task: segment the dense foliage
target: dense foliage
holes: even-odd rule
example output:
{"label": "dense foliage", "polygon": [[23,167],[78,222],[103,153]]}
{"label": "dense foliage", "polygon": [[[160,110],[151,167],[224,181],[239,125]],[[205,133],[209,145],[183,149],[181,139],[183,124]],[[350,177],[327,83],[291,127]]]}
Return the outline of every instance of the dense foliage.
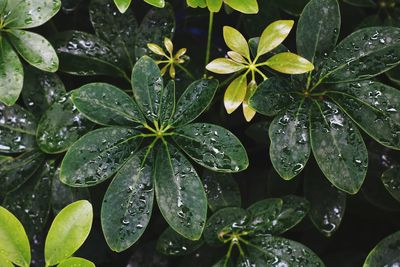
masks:
{"label": "dense foliage", "polygon": [[0,266],[58,266],[62,267],[121,266],[214,266],[294,266],[398,266],[400,262],[400,171],[400,1],[393,0],[113,0],[0,0]]}

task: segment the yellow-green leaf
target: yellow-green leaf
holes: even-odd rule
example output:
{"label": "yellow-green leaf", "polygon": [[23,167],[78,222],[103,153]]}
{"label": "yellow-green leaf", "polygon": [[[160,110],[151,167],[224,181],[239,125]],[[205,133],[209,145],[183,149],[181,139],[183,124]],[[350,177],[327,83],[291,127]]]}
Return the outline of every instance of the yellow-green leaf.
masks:
{"label": "yellow-green leaf", "polygon": [[222,6],[223,0],[206,0],[208,8],[210,12],[219,12]]}
{"label": "yellow-green leaf", "polygon": [[240,32],[233,28],[228,26],[224,26],[223,31],[223,33],[224,39],[228,47],[232,50],[238,53],[248,59],[250,58],[249,46],[246,40],[242,34]]}
{"label": "yellow-green leaf", "polygon": [[248,101],[250,97],[256,89],[257,87],[257,85],[255,81],[251,81],[248,86],[245,98],[242,105],[243,109],[243,113],[245,118],[247,122],[249,122],[253,119],[256,114],[256,111],[252,108],[249,106]]}
{"label": "yellow-green leaf", "polygon": [[245,66],[232,60],[224,58],[218,58],[209,63],[206,67],[206,69],[212,72],[219,74],[230,74],[241,70],[245,68]]}
{"label": "yellow-green leaf", "polygon": [[245,98],[247,89],[247,79],[246,75],[242,75],[238,77],[237,77],[228,87],[225,93],[224,98],[224,104],[227,111],[230,115],[233,112],[241,105]]}
{"label": "yellow-green leaf", "polygon": [[235,61],[239,63],[244,63],[244,64],[248,63],[246,61],[243,57],[243,56],[238,53],[234,51],[228,51],[227,53],[230,58]]}
{"label": "yellow-green leaf", "polygon": [[265,29],[260,38],[259,44],[257,52],[257,56],[260,56],[269,52],[280,45],[287,37],[291,30],[294,24],[294,20],[279,20],[272,23]]}
{"label": "yellow-green leaf", "polygon": [[162,56],[166,56],[165,52],[164,51],[161,47],[156,44],[152,43],[148,43],[147,46],[152,52],[158,55]]}
{"label": "yellow-green leaf", "polygon": [[306,59],[295,54],[288,52],[284,52],[286,53],[281,53],[274,56],[269,59],[264,64],[273,69],[279,72],[287,74],[302,74],[310,71],[314,69],[314,65]]}

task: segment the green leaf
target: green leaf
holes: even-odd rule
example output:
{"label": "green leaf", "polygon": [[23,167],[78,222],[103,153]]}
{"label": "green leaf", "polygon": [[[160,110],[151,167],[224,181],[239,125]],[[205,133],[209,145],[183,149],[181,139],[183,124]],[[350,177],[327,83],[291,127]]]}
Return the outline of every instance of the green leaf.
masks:
{"label": "green leaf", "polygon": [[327,101],[320,102],[314,101],[311,112],[311,118],[310,129],[312,150],[317,163],[328,180],[339,189],[353,195],[358,192],[364,180],[366,174],[368,162],[368,153],[361,135],[355,125],[339,109],[335,104]]}
{"label": "green leaf", "polygon": [[150,53],[150,51],[147,46],[148,43],[154,43],[161,46],[163,43],[165,37],[172,39],[173,34],[175,30],[175,16],[173,8],[170,4],[166,4],[166,6],[162,9],[152,8],[145,16],[142,21],[138,30],[135,45],[135,50],[136,60],[143,56]]}
{"label": "green leaf", "polygon": [[205,8],[207,6],[206,1],[207,0],[186,0],[188,6],[194,8],[200,7],[201,8]]}
{"label": "green leaf", "polygon": [[0,167],[0,184],[2,185],[0,191],[3,192],[9,192],[13,191],[17,189],[27,181],[37,170],[41,165],[45,157],[42,153],[33,150],[22,154],[17,157],[1,162]]}
{"label": "green leaf", "polygon": [[215,12],[213,13],[219,12],[222,6],[223,2],[223,0],[206,0],[207,4],[207,6],[210,12]]}
{"label": "green leaf", "polygon": [[379,242],[369,254],[364,263],[363,267],[386,266],[395,266],[400,264],[400,230],[390,235]]}
{"label": "green leaf", "polygon": [[45,255],[46,265],[49,266],[55,265],[66,259],[79,249],[88,236],[92,225],[93,215],[92,205],[87,200],[80,200],[65,207],[55,218],[48,232],[45,243]]}
{"label": "green leaf", "polygon": [[299,174],[305,166],[309,158],[311,152],[311,148],[309,138],[309,121],[308,117],[309,109],[309,104],[303,100],[302,101],[295,103],[280,115],[275,117],[270,126],[269,131],[269,135],[271,142],[269,153],[272,163],[275,169],[283,179],[290,180]]}
{"label": "green leaf", "polygon": [[339,6],[337,0],[311,0],[304,9],[298,23],[296,35],[297,51],[300,55],[311,61],[315,66],[318,69],[322,61],[332,52],[336,45],[339,35],[341,23],[341,16]]}
{"label": "green leaf", "polygon": [[164,8],[165,6],[165,0],[143,0],[147,3],[149,3],[149,4],[159,8]]}
{"label": "green leaf", "polygon": [[268,199],[262,200],[253,204],[246,209],[251,218],[247,227],[253,233],[253,231],[265,233],[270,234],[273,230],[274,224],[276,224],[278,216],[282,208],[283,200],[278,198],[272,198]]}
{"label": "green leaf", "polygon": [[318,171],[315,167],[310,172],[306,173],[304,183],[304,192],[305,196],[311,203],[309,215],[312,222],[319,231],[324,235],[328,237],[332,236],[338,229],[343,219],[346,207],[346,194],[336,188],[327,181],[319,170]]}
{"label": "green leaf", "polygon": [[295,54],[288,52],[280,53],[274,56],[267,60],[264,64],[269,67],[276,71],[286,74],[301,74],[312,71],[314,68],[313,64],[307,60]]}
{"label": "green leaf", "polygon": [[136,19],[132,10],[128,10],[123,14],[117,11],[115,6],[112,2],[112,0],[96,0],[90,2],[89,11],[91,22],[95,31],[97,36],[106,41],[110,44],[113,50],[118,56],[118,57],[122,63],[123,61],[127,68],[131,69],[133,67],[135,59],[135,47],[136,33],[138,29],[138,24]]}
{"label": "green leaf", "polygon": [[353,33],[343,40],[335,49],[322,68],[321,75],[321,80],[328,83],[333,83],[348,82],[369,79],[387,71],[396,66],[400,63],[400,30],[393,27],[373,27],[359,30]]}
{"label": "green leaf", "polygon": [[31,150],[36,147],[35,140],[36,120],[32,114],[23,108],[17,105],[12,106],[8,107],[0,103],[0,152],[5,153],[17,153]]}
{"label": "green leaf", "polygon": [[72,267],[70,266],[77,267],[95,267],[95,264],[88,260],[81,258],[76,257],[72,257],[62,261],[58,266],[59,267]]}
{"label": "green leaf", "polygon": [[219,210],[210,217],[207,221],[203,236],[205,241],[208,245],[215,246],[223,246],[223,239],[228,237],[225,235],[234,232],[240,232],[244,230],[249,220],[249,216],[245,209],[235,207],[232,207]]}
{"label": "green leaf", "polygon": [[153,204],[154,195],[152,177],[154,162],[151,147],[143,149],[131,157],[118,172],[108,188],[104,197],[101,212],[101,220],[103,232],[108,245],[113,251],[120,252],[127,249],[135,243],[143,234],[150,220]]}
{"label": "green leaf", "polygon": [[205,170],[202,177],[203,181],[204,188],[207,196],[209,208],[214,212],[220,209],[227,207],[241,207],[241,197],[240,190],[238,185],[234,179],[231,174],[218,173],[207,170]]}
{"label": "green leaf", "polygon": [[7,267],[14,267],[14,264],[8,260],[1,254],[0,255],[0,266]]}
{"label": "green leaf", "polygon": [[244,57],[248,59],[250,59],[250,53],[249,46],[246,40],[242,34],[237,30],[234,28],[228,26],[224,26],[223,29],[223,34],[226,45],[232,50],[238,53]]}
{"label": "green leaf", "polygon": [[366,80],[358,82],[338,84],[328,91],[330,98],[349,116],[354,120],[356,124],[375,140],[385,146],[395,149],[400,149],[400,140],[397,133],[400,131],[400,92],[396,89],[375,81]]}
{"label": "green leaf", "polygon": [[166,255],[175,256],[179,256],[188,255],[194,252],[201,247],[204,243],[203,239],[194,241],[185,238],[176,232],[169,226],[161,235],[157,241],[157,251],[158,251]]}
{"label": "green leaf", "polygon": [[93,128],[94,124],[81,114],[79,112],[73,104],[70,98],[70,93],[61,97],[53,104],[52,104],[42,116],[37,128],[36,138],[39,148],[43,151],[49,154],[54,154],[64,152],[77,140],[83,135]]}
{"label": "green leaf", "polygon": [[92,121],[102,125],[111,125],[132,126],[141,122],[145,122],[145,119],[136,104],[131,97],[120,89],[112,85],[104,83],[90,83],[92,84],[87,84],[74,91],[71,96],[71,99],[73,103],[80,112]]}
{"label": "green leaf", "polygon": [[263,237],[259,237],[252,239],[247,247],[251,248],[250,254],[252,259],[256,258],[257,260],[254,266],[304,266],[323,267],[325,266],[316,254],[307,247],[297,242],[284,238],[278,237],[267,236]]}
{"label": "green leaf", "polygon": [[4,259],[9,261],[19,266],[28,267],[30,266],[31,259],[31,255],[29,241],[23,226],[19,220],[10,212],[4,208],[0,206],[0,247],[1,255]]}
{"label": "green leaf", "polygon": [[207,213],[207,199],[201,182],[195,170],[188,160],[177,149],[170,145],[165,144],[160,146],[156,159],[154,174],[157,203],[163,216],[171,227],[177,232],[186,238],[192,240],[196,240],[200,239],[205,224]]}
{"label": "green leaf", "polygon": [[56,53],[54,49],[51,45],[45,38],[38,34],[26,31],[20,30],[10,30],[8,36],[10,41],[14,47],[23,58],[31,65],[44,71],[50,72],[54,72],[58,70],[59,61]]}
{"label": "green leaf", "polygon": [[286,39],[290,32],[295,22],[291,20],[278,20],[268,25],[266,29],[263,32],[260,38],[257,52],[257,56],[263,55],[271,51],[277,47]]}
{"label": "green leaf", "polygon": [[2,53],[0,53],[0,101],[5,104],[9,106],[15,104],[20,94],[23,87],[23,83],[24,75],[23,67],[20,60],[18,56],[6,39],[2,37],[2,43],[1,41],[2,49]]}
{"label": "green leaf", "polygon": [[120,61],[110,45],[108,43],[96,36],[88,33],[77,31],[68,31],[60,33],[53,37],[52,43],[55,48],[60,61],[59,69],[64,72],[75,75],[87,76],[90,75],[104,75],[121,77],[129,80],[125,72],[120,67]]}
{"label": "green leaf", "polygon": [[293,103],[296,100],[298,91],[286,78],[275,76],[277,77],[272,77],[265,81],[260,84],[254,94],[250,97],[249,102],[250,106],[258,112],[264,115],[269,116],[274,116],[278,114]]}
{"label": "green leaf", "polygon": [[237,72],[244,69],[246,66],[233,60],[225,58],[218,58],[210,62],[206,67],[206,69],[212,72],[219,74],[229,74]]}
{"label": "green leaf", "polygon": [[225,172],[237,172],[245,170],[249,164],[247,154],[245,149],[238,138],[226,129],[215,125],[203,123],[196,123],[175,129],[177,134],[173,136],[174,140],[184,152],[188,154],[193,160],[204,167],[214,171]]}
{"label": "green leaf", "polygon": [[114,0],[114,2],[116,5],[118,9],[121,13],[125,13],[129,7],[131,3],[132,0]]}
{"label": "green leaf", "polygon": [[29,67],[25,70],[24,83],[23,88],[21,96],[24,103],[28,110],[29,110],[37,116],[41,116],[57,99],[66,93],[64,85],[60,78],[55,74],[41,71],[37,69]]}
{"label": "green leaf", "polygon": [[50,209],[51,185],[52,177],[54,174],[54,162],[47,161],[33,176],[16,191],[7,194],[2,205],[15,215],[26,226],[26,230],[30,238],[32,238],[36,235],[40,234],[46,225]]}
{"label": "green leaf", "polygon": [[248,0],[244,2],[243,0],[224,0],[224,3],[228,5],[234,9],[242,13],[247,14],[257,14],[259,10],[257,0]]}
{"label": "green leaf", "polygon": [[400,168],[399,166],[395,166],[387,170],[382,174],[381,179],[385,187],[393,198],[400,202],[400,177],[399,172]]}
{"label": "green leaf", "polygon": [[224,97],[224,104],[225,108],[228,113],[229,114],[233,113],[243,102],[245,99],[247,91],[247,75],[243,74],[233,80],[228,87],[225,92]]}
{"label": "green leaf", "polygon": [[214,79],[210,80],[203,79],[194,82],[188,86],[188,87],[181,96],[178,101],[176,105],[176,109],[175,113],[173,117],[173,124],[176,126],[182,126],[187,124],[193,121],[205,111],[211,103],[218,88],[218,81]]}
{"label": "green leaf", "polygon": [[161,105],[159,111],[159,115],[160,121],[164,124],[169,124],[172,119],[175,112],[176,105],[175,94],[175,82],[174,80],[170,80],[167,85],[163,88],[163,91],[161,99]]}
{"label": "green leaf", "polygon": [[14,28],[25,29],[30,28],[37,27],[43,24],[48,21],[60,10],[61,6],[61,0],[34,0],[16,1],[8,0],[7,3],[6,10],[3,10],[4,14],[10,13],[5,21],[7,25],[7,28]]}
{"label": "green leaf", "polygon": [[152,122],[159,120],[160,108],[160,103],[162,98],[163,90],[163,81],[160,70],[154,60],[147,56],[143,56],[135,65],[132,71],[131,77],[133,94],[136,101],[144,115]]}
{"label": "green leaf", "polygon": [[112,176],[121,167],[140,145],[142,138],[139,132],[133,129],[118,127],[109,127],[95,130],[85,135],[72,145],[66,154],[62,162],[60,176],[60,180],[65,184],[76,187],[83,187],[92,186],[100,183]]}

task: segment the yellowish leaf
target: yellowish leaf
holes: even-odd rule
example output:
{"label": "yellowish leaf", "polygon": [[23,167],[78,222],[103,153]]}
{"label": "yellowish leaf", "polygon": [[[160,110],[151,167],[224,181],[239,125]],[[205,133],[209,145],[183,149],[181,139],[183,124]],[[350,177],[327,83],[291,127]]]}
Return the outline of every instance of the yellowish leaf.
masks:
{"label": "yellowish leaf", "polygon": [[222,58],[218,58],[209,63],[206,67],[206,69],[212,72],[219,74],[229,74],[234,73],[241,70],[245,68],[245,66],[230,59]]}
{"label": "yellowish leaf", "polygon": [[247,79],[246,75],[241,75],[231,82],[226,91],[224,97],[224,105],[228,113],[229,114],[230,114],[236,110],[242,103],[245,98],[247,89]]}
{"label": "yellowish leaf", "polygon": [[257,57],[267,53],[271,51],[282,43],[286,39],[294,25],[294,20],[279,20],[272,23],[265,29],[260,38],[257,53]]}
{"label": "yellowish leaf", "polygon": [[246,40],[242,34],[240,32],[233,28],[228,26],[224,26],[223,31],[223,33],[224,39],[228,47],[232,50],[238,53],[248,59],[250,59],[250,53],[248,44]]}
{"label": "yellowish leaf", "polygon": [[306,59],[295,54],[288,52],[284,52],[286,53],[281,53],[274,56],[267,60],[264,64],[273,69],[279,72],[287,74],[301,74],[306,73],[313,70],[314,66],[311,62]]}

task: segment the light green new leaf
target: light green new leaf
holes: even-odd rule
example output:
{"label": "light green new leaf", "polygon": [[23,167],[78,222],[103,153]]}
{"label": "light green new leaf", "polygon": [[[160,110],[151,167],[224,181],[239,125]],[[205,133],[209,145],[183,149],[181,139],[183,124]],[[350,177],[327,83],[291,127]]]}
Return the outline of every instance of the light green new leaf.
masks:
{"label": "light green new leaf", "polygon": [[280,53],[271,57],[271,58],[267,60],[264,64],[273,69],[279,72],[287,74],[302,74],[313,70],[314,68],[313,64],[306,59],[299,56],[295,54],[288,52]]}
{"label": "light green new leaf", "polygon": [[1,253],[0,256],[0,266],[5,267],[14,267],[15,265],[4,257]]}
{"label": "light green new leaf", "polygon": [[369,254],[367,258],[364,263],[363,267],[389,266],[396,266],[400,264],[400,231],[399,231],[385,238],[375,246],[375,247]]}
{"label": "light green new leaf", "polygon": [[132,0],[114,0],[115,3],[118,9],[121,13],[125,13],[127,9],[128,9],[130,5]]}
{"label": "light green new leaf", "polygon": [[4,208],[0,206],[0,255],[7,261],[9,261],[19,266],[28,267],[30,266],[31,258],[31,253],[30,248],[29,241],[23,226],[21,223],[14,215]]}
{"label": "light green new leaf", "polygon": [[242,103],[244,100],[246,96],[247,90],[247,75],[242,75],[238,77],[233,81],[231,83],[228,87],[224,95],[224,104],[226,111],[230,114],[234,112]]}
{"label": "light green new leaf", "polygon": [[87,200],[80,200],[65,207],[55,218],[48,232],[45,243],[45,257],[46,265],[49,266],[55,265],[68,258],[80,248],[88,236],[92,225],[93,215],[92,205]]}
{"label": "light green new leaf", "polygon": [[156,7],[160,8],[164,8],[165,6],[165,0],[143,0],[147,3]]}
{"label": "light green new leaf", "polygon": [[248,59],[250,59],[250,52],[248,44],[246,40],[242,34],[240,32],[233,28],[228,26],[224,26],[223,29],[223,33],[224,39],[228,47],[232,50],[238,53],[244,57]]}
{"label": "light green new leaf", "polygon": [[53,72],[58,70],[59,61],[56,53],[54,49],[48,41],[43,37],[38,34],[22,30],[10,30],[10,32],[8,35],[10,41],[21,56],[31,65],[44,71]]}
{"label": "light green new leaf", "polygon": [[199,7],[201,8],[205,8],[207,5],[206,0],[186,0],[187,3],[189,7],[195,8]]}
{"label": "light green new leaf", "polygon": [[257,14],[259,10],[257,0],[245,0],[247,1],[239,0],[224,0],[224,2],[232,8],[242,13],[247,14]]}
{"label": "light green new leaf", "polygon": [[223,2],[223,0],[206,0],[207,5],[210,12],[215,12],[213,13],[219,12],[222,6]]}
{"label": "light green new leaf", "polygon": [[95,264],[88,260],[81,258],[75,257],[71,257],[61,262],[57,267],[95,267]]}
{"label": "light green new leaf", "polygon": [[263,55],[271,51],[278,46],[286,39],[290,32],[295,22],[291,20],[278,20],[268,25],[266,29],[263,32],[260,38],[257,52],[257,56]]}
{"label": "light green new leaf", "polygon": [[212,72],[219,74],[229,74],[237,72],[244,69],[245,67],[246,66],[230,59],[222,58],[218,58],[210,62],[206,67],[206,69]]}

